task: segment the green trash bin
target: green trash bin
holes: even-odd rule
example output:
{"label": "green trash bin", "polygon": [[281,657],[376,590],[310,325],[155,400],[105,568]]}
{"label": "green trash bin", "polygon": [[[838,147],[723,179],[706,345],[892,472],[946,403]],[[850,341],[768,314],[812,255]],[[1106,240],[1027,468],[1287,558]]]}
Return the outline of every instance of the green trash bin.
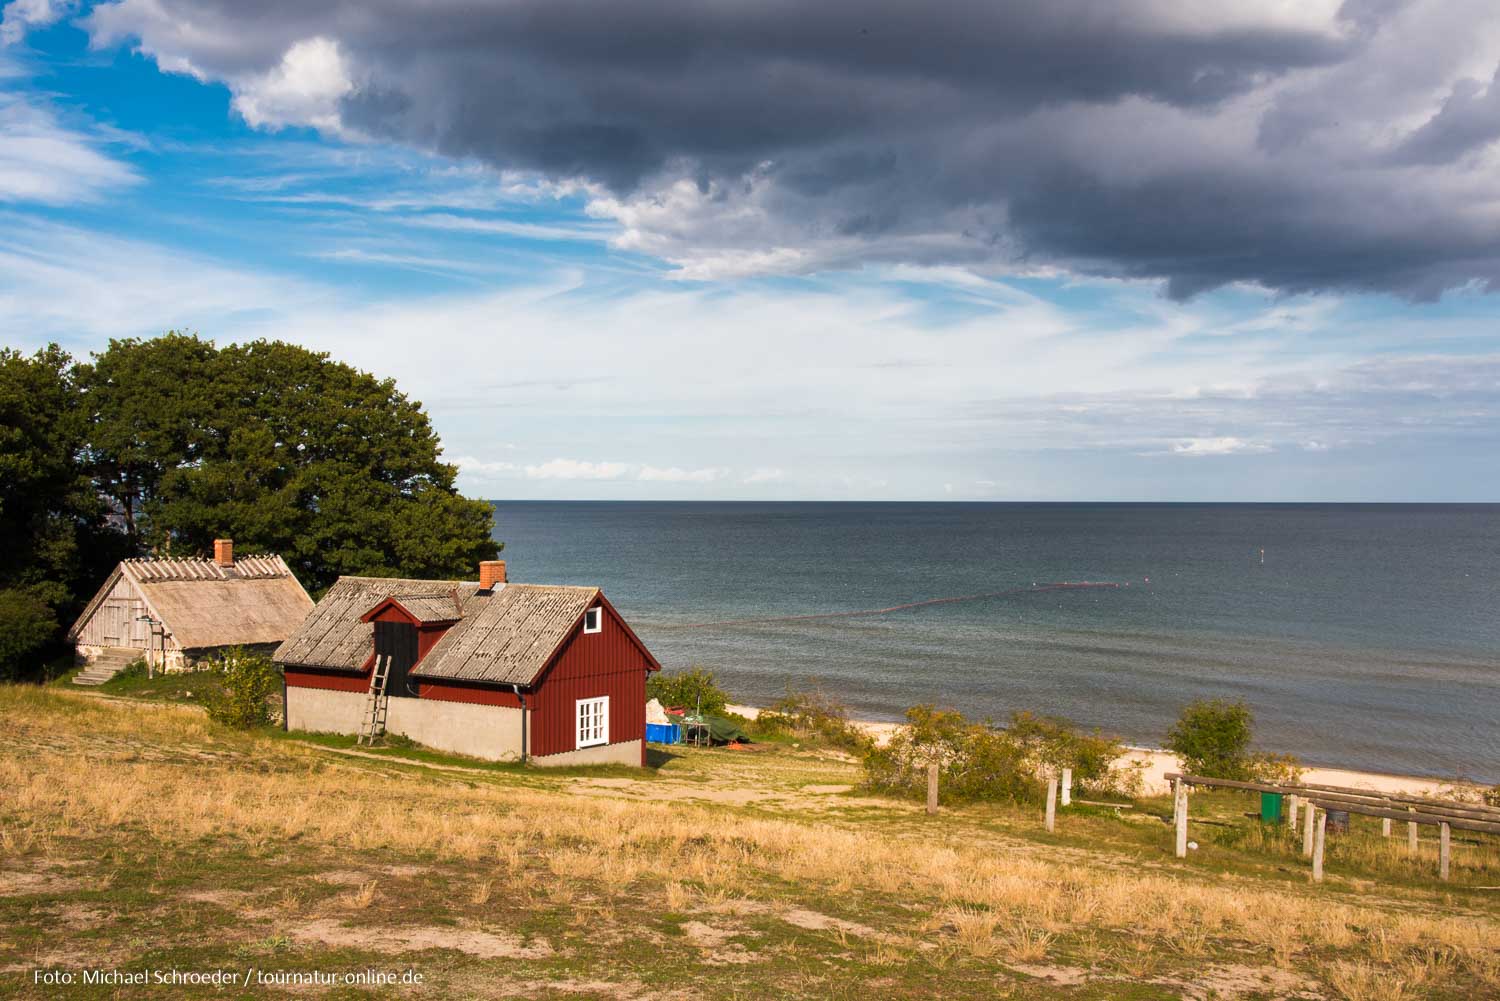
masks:
{"label": "green trash bin", "polygon": [[1283,793],[1261,792],[1261,803],[1260,818],[1263,823],[1281,824],[1283,813]]}

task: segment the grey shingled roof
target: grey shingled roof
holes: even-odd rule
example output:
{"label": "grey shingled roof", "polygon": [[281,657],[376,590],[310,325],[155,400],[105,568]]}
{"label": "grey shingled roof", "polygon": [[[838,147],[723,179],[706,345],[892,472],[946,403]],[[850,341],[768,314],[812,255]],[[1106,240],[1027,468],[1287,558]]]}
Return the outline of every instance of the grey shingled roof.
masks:
{"label": "grey shingled roof", "polygon": [[551,656],[581,618],[585,610],[599,599],[599,589],[594,587],[507,584],[489,596],[479,595],[466,606],[464,619],[447,631],[411,674],[415,676],[503,684],[530,685],[545,668]]}
{"label": "grey shingled roof", "polygon": [[373,630],[370,624],[361,621],[361,616],[385,599],[400,595],[410,598],[425,597],[434,601],[443,600],[451,607],[453,590],[457,588],[461,602],[467,602],[478,589],[478,583],[449,580],[423,580],[345,576],[336,581],[294,634],[280,645],[274,656],[275,662],[287,665],[358,671],[371,653]]}
{"label": "grey shingled roof", "polygon": [[461,601],[453,591],[444,595],[434,596],[430,594],[411,594],[399,593],[392,596],[404,609],[420,622],[425,624],[457,621],[463,615]]}
{"label": "grey shingled roof", "polygon": [[473,582],[401,580],[343,577],[327,593],[296,635],[281,645],[273,659],[286,665],[349,671],[361,671],[372,650],[373,628],[360,617],[390,597],[424,621],[445,621],[437,615],[451,616],[453,588],[459,588],[462,617],[448,629],[412,672],[415,677],[495,684],[534,685],[556,650],[579,623],[586,609],[604,601],[598,587],[505,584],[486,594]]}

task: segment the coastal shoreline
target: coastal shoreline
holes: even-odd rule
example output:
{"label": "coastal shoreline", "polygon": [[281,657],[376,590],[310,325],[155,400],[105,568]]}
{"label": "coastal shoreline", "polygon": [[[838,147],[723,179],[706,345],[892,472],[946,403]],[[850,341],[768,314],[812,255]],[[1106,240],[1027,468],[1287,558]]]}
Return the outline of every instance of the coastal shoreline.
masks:
{"label": "coastal shoreline", "polygon": [[[1473,782],[1304,764],[1302,780],[1308,783],[1347,787],[1397,795],[1445,797],[1475,793],[1485,787]],[[1126,745],[1127,753],[1120,761],[1127,765],[1140,765],[1142,772],[1142,792],[1146,795],[1160,795],[1170,791],[1165,775],[1181,770],[1180,762],[1172,752],[1163,749]],[[885,744],[905,723],[867,720],[850,720],[852,724],[875,739],[877,744]],[[726,707],[728,711],[755,720],[761,711],[759,707],[732,704]]]}

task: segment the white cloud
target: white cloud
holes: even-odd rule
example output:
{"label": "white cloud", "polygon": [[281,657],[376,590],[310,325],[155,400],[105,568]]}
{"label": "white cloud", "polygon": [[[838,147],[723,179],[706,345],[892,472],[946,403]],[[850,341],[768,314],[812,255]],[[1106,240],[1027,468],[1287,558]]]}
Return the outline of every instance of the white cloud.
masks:
{"label": "white cloud", "polygon": [[261,75],[240,80],[236,86],[232,106],[252,127],[273,130],[288,126],[309,126],[331,133],[340,133],[339,101],[354,89],[337,42],[326,38],[315,37],[296,42],[288,48],[279,65]]}
{"label": "white cloud", "polygon": [[76,0],[12,0],[4,9],[0,21],[0,45],[10,45],[20,43],[30,29],[49,26],[77,8]]}
{"label": "white cloud", "polygon": [[407,216],[400,219],[405,224],[418,227],[540,240],[603,242],[612,238],[617,231],[615,227],[599,224],[561,225],[536,224],[504,219],[472,218],[443,213]]}
{"label": "white cloud", "polygon": [[650,466],[644,466],[637,475],[637,479],[644,481],[687,483],[710,483],[724,478],[729,474],[729,470],[718,467],[710,467],[695,469],[683,469],[675,467],[662,468]]}
{"label": "white cloud", "polygon": [[156,334],[168,328],[197,329],[211,336],[226,336],[268,319],[326,308],[331,294],[310,283],[268,275],[160,245],[32,219],[17,213],[0,211],[0,329],[25,332],[39,343],[51,340],[101,349],[108,338]]}
{"label": "white cloud", "polygon": [[466,455],[454,457],[451,462],[459,467],[461,472],[482,477],[489,477],[516,471],[519,467],[513,463],[498,461],[489,461]]}
{"label": "white cloud", "polygon": [[771,483],[782,481],[786,475],[783,469],[764,467],[752,470],[740,481],[744,484],[749,485]]}
{"label": "white cloud", "polygon": [[62,125],[51,110],[31,99],[0,91],[0,202],[33,202],[55,205],[95,200],[108,191],[136,183],[140,178],[130,166],[99,151],[105,139]]}
{"label": "white cloud", "polygon": [[528,465],[523,468],[527,478],[537,480],[615,480],[625,476],[629,469],[629,464],[620,462],[592,462],[558,458],[536,465]]}
{"label": "white cloud", "polygon": [[1249,441],[1233,436],[1182,439],[1173,444],[1171,450],[1172,454],[1186,456],[1217,456],[1237,454],[1250,454],[1270,452],[1272,447],[1264,443]]}

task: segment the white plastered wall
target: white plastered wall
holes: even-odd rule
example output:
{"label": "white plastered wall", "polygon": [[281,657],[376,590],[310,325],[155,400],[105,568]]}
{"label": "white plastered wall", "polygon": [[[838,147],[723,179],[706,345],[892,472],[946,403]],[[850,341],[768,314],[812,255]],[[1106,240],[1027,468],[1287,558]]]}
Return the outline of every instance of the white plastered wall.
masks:
{"label": "white plastered wall", "polygon": [[[388,706],[386,728],[389,733],[401,735],[434,749],[490,760],[516,760],[520,755],[522,710],[515,708],[459,703],[431,699],[391,698]],[[358,733],[364,716],[367,694],[287,686],[287,723],[289,729],[349,734]]]}

